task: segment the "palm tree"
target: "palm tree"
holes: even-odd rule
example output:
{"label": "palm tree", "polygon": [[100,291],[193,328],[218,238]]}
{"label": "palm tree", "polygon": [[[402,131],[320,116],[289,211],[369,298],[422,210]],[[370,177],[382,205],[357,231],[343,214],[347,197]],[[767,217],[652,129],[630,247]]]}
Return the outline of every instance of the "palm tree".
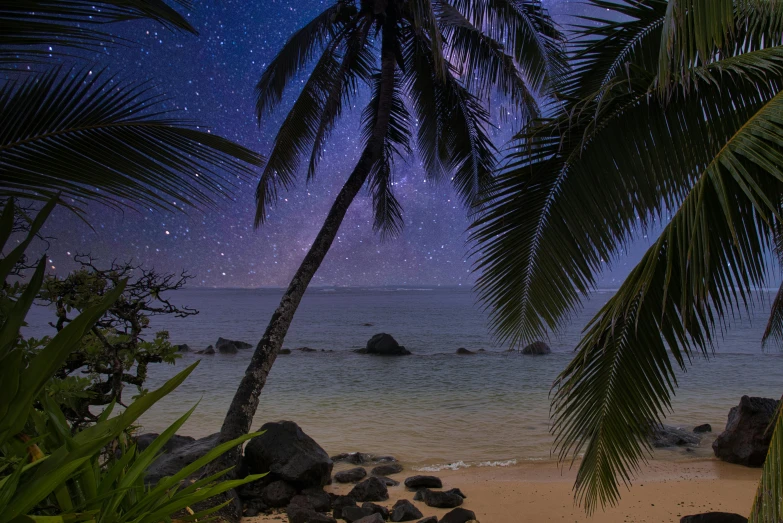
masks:
{"label": "palm tree", "polygon": [[[97,200],[113,205],[137,204],[167,209],[181,209],[182,205],[211,205],[215,193],[226,193],[241,179],[250,179],[256,166],[261,166],[264,158],[248,149],[196,127],[193,122],[178,120],[160,105],[163,100],[150,83],[119,79],[101,72],[99,65],[72,69],[54,64],[52,58],[81,62],[85,51],[95,51],[107,45],[132,43],[106,31],[116,22],[148,18],[170,29],[197,33],[187,20],[163,0],[104,0],[100,1],[0,0],[0,68],[8,78],[0,86],[0,198],[17,197],[47,201],[55,194],[78,201]],[[177,0],[180,5],[188,8],[190,1]],[[31,72],[19,65],[31,64]]]}
{"label": "palm tree", "polygon": [[[480,294],[492,311],[491,321],[501,339],[521,344],[558,328],[596,283],[596,275],[630,242],[656,222],[668,223],[610,300],[587,325],[575,357],[555,382],[552,408],[555,443],[561,461],[582,456],[575,485],[576,496],[589,512],[619,500],[619,482],[628,484],[652,450],[647,439],[652,424],[660,423],[671,407],[671,397],[677,384],[675,369],[683,369],[698,355],[710,356],[717,331],[754,302],[753,290],[762,287],[768,276],[766,257],[780,240],[783,181],[783,4],[765,0],[588,0],[599,16],[587,18],[575,31],[570,54],[574,68],[556,87],[560,103],[558,109],[523,130],[504,170],[493,185],[494,197],[473,230],[472,238],[479,242]],[[780,521],[782,494],[780,481],[783,429],[776,432],[751,520]],[[783,323],[774,315],[765,338],[779,336]]]}
{"label": "palm tree", "polygon": [[535,94],[564,71],[560,35],[539,1],[487,0],[338,0],[293,35],[266,69],[257,85],[257,114],[260,119],[279,103],[286,88],[310,63],[316,61],[299,95],[279,129],[257,190],[257,226],[266,220],[268,206],[274,204],[279,190],[291,188],[303,159],[308,163],[307,178],[316,175],[320,151],[335,123],[366,83],[373,94],[363,113],[362,153],[336,198],[320,230],[275,311],[243,377],[221,428],[223,440],[249,431],[258,403],[258,398],[303,295],[334,240],[348,208],[364,185],[369,186],[374,206],[374,227],[383,237],[397,234],[402,227],[401,207],[393,192],[394,158],[410,154],[413,148],[412,118],[417,119],[416,150],[432,180],[449,177],[470,212],[476,212],[495,167],[495,150],[487,133],[489,115],[484,102],[496,89],[513,101],[523,119],[538,115]]}

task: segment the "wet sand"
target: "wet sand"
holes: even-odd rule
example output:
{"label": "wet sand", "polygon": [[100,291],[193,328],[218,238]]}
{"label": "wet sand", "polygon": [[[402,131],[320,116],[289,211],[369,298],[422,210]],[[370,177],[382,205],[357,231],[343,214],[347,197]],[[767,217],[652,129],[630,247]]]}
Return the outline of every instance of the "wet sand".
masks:
{"label": "wet sand", "polygon": [[[575,506],[571,490],[576,470],[560,471],[554,463],[529,463],[507,467],[478,467],[433,473],[443,479],[444,488],[459,487],[468,497],[462,507],[474,511],[480,523],[560,522],[641,523],[659,523],[678,522],[683,515],[712,511],[733,512],[748,516],[761,470],[711,460],[673,461],[655,460],[646,465],[629,490],[623,488],[620,504],[588,518],[580,507]],[[391,507],[396,500],[403,498],[412,499],[414,493],[401,486],[389,488],[390,500],[379,504]],[[244,519],[244,523],[258,523],[270,521],[287,521],[285,513]],[[441,516],[449,510],[428,508],[423,502],[413,502],[425,516]],[[346,494],[352,485],[333,485],[326,487],[327,491]],[[411,475],[428,473],[405,471],[392,477],[400,481]]]}

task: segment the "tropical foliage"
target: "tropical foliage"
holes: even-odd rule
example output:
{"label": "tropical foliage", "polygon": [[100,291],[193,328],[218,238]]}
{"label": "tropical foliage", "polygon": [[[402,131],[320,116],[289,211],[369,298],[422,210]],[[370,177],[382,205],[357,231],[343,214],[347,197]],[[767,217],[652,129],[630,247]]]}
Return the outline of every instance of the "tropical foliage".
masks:
{"label": "tropical foliage", "polygon": [[[64,197],[102,201],[114,205],[140,204],[149,207],[176,209],[183,205],[210,205],[215,193],[228,193],[239,179],[248,179],[263,162],[261,155],[197,127],[194,122],[179,120],[162,105],[163,97],[152,83],[118,78],[104,73],[101,65],[82,60],[92,51],[114,43],[126,45],[133,43],[107,32],[113,22],[145,18],[158,22],[174,30],[196,32],[183,16],[161,0],[49,1],[44,0],[4,1],[0,10],[0,68],[7,69],[0,89],[0,199],[12,196],[45,200],[60,192]],[[190,2],[182,0],[178,2],[187,8]],[[24,64],[32,64],[29,72]]]}
{"label": "tropical foliage", "polygon": [[[577,497],[589,512],[618,500],[620,483],[628,484],[652,449],[647,439],[651,427],[669,413],[679,370],[700,355],[709,356],[722,328],[754,304],[754,289],[763,288],[769,274],[767,264],[780,223],[783,186],[783,5],[767,0],[589,0],[595,14],[577,28],[570,50],[573,69],[555,88],[560,101],[549,114],[523,130],[505,168],[493,186],[494,196],[474,228],[473,238],[479,242],[480,294],[491,310],[493,324],[500,338],[516,345],[542,336],[561,325],[595,284],[598,273],[641,233],[661,232],[618,290],[586,327],[576,356],[555,382],[553,428],[560,459],[581,458],[575,486]],[[779,469],[780,463],[771,463],[765,474]],[[769,459],[780,459],[774,447]]]}
{"label": "tropical foliage", "polygon": [[[199,502],[260,477],[250,476],[242,480],[215,483],[227,470],[193,482],[182,482],[223,453],[255,435],[245,436],[217,447],[200,459],[152,487],[144,486],[144,473],[167,441],[194,411],[187,412],[141,453],[127,441],[127,434],[136,420],[157,401],[178,386],[195,369],[195,364],[182,371],[158,389],[143,396],[112,418],[114,402],[100,415],[96,423],[77,431],[68,422],[46,387],[80,342],[124,292],[126,281],[122,281],[65,325],[43,348],[27,360],[27,353],[21,346],[20,328],[25,324],[25,317],[43,283],[46,259],[43,255],[22,294],[15,299],[4,293],[0,306],[3,313],[0,329],[0,523],[38,521],[51,523],[85,521],[100,523],[158,523]],[[52,199],[35,218],[28,233],[0,262],[0,274],[6,287],[8,277],[56,204]],[[5,207],[0,218],[0,252],[4,252],[12,235],[14,204],[12,200]],[[185,517],[183,521],[207,517],[215,508]],[[115,452],[103,453],[107,446]]]}

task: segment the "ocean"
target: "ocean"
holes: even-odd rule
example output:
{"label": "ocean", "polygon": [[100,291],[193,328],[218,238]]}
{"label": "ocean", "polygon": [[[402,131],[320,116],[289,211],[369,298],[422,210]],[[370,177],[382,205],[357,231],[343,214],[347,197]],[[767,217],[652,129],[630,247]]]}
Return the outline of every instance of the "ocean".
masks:
{"label": "ocean", "polygon": [[[583,326],[612,294],[610,290],[597,291],[561,332],[547,340],[554,353],[541,357],[525,356],[494,343],[483,312],[470,288],[319,288],[308,290],[284,343],[293,353],[278,357],[262,395],[254,425],[285,419],[295,421],[331,454],[359,451],[393,456],[419,470],[500,465],[552,459],[549,412],[551,383],[572,357]],[[772,294],[762,293],[759,305],[744,319],[735,321],[719,341],[713,358],[694,360],[686,373],[681,373],[672,411],[666,423],[688,428],[709,422],[717,433],[725,426],[728,411],[744,395],[779,398],[783,390],[783,354],[775,349],[763,352],[760,343]],[[233,355],[185,353],[175,365],[150,365],[148,387],[154,388],[190,363],[202,359],[190,378],[141,419],[141,430],[159,432],[197,402],[199,407],[180,432],[200,438],[217,431],[253,349]],[[191,288],[172,294],[173,302],[198,308],[200,314],[185,319],[153,317],[154,330],[168,329],[173,343],[187,343],[193,351],[206,348],[220,337],[257,343],[283,291],[279,289],[215,289]],[[374,333],[387,332],[414,353],[407,357],[386,358],[355,354]],[[38,307],[31,313],[26,334],[39,336],[50,331],[51,311]],[[695,454],[679,450],[657,453],[664,458],[710,456],[713,436],[705,438]],[[482,354],[463,356],[454,353],[460,346]],[[300,352],[298,347],[311,347],[318,352]]]}

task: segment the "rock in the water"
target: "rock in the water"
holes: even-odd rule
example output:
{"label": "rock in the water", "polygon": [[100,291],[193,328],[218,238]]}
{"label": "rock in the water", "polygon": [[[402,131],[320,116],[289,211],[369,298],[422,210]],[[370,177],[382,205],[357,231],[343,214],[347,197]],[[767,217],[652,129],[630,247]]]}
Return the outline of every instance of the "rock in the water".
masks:
{"label": "rock in the water", "polygon": [[372,476],[386,476],[399,473],[403,471],[403,466],[398,463],[391,463],[379,465],[373,468],[371,472]]}
{"label": "rock in the water", "polygon": [[287,506],[291,500],[297,493],[297,489],[285,481],[280,480],[274,481],[265,487],[261,492],[261,499],[270,507],[278,508]]}
{"label": "rock in the water", "polygon": [[244,464],[249,474],[269,472],[270,479],[281,479],[299,488],[322,487],[330,482],[333,463],[326,452],[295,423],[291,421],[268,422],[260,428],[261,435],[250,440],[245,448]]}
{"label": "rock in the water", "polygon": [[[162,451],[166,453],[170,453],[186,445],[195,442],[195,438],[188,436],[183,436],[175,434],[162,446]],[[136,442],[138,451],[141,452],[145,450],[159,435],[158,433],[145,433],[136,437]]]}
{"label": "rock in the water", "polygon": [[528,355],[543,355],[550,354],[551,350],[547,344],[542,341],[535,341],[522,349],[521,353]]}
{"label": "rock in the water", "polygon": [[245,342],[234,340],[225,339],[221,337],[219,337],[215,345],[215,347],[219,352],[224,353],[235,353],[240,350],[244,350],[252,348],[251,344]]}
{"label": "rock in the water", "polygon": [[373,336],[367,343],[366,348],[358,351],[360,353],[387,356],[409,355],[412,353],[405,348],[406,347],[400,345],[391,335],[384,333],[380,333]]}
{"label": "rock in the water", "polygon": [[388,477],[384,476],[374,476],[376,477],[382,481],[388,486],[397,486],[401,483],[400,482]]}
{"label": "rock in the water", "polygon": [[349,496],[338,496],[333,497],[331,506],[333,510],[333,516],[338,519],[342,519],[342,512],[345,508],[349,507],[353,507],[357,506],[356,501],[353,497]]}
{"label": "rock in the water", "polygon": [[680,447],[697,446],[701,438],[692,432],[668,425],[653,424],[650,441],[655,448]]}
{"label": "rock in the water", "polygon": [[401,499],[395,503],[391,511],[390,516],[391,521],[395,522],[412,521],[417,520],[423,517],[423,514],[409,501],[405,499]]}
{"label": "rock in the water", "polygon": [[207,348],[201,351],[198,351],[197,354],[215,355],[215,350],[213,346],[211,345],[210,344]]}
{"label": "rock in the water", "polygon": [[355,523],[384,523],[384,520],[379,514],[375,513],[373,514],[365,517],[361,519],[354,522]]}
{"label": "rock in the water", "polygon": [[204,456],[207,452],[211,451],[219,442],[220,434],[217,433],[204,438],[192,441],[158,457],[146,471],[145,482],[151,484],[155,484],[162,478],[166,476],[171,476],[179,472],[183,468]]}
{"label": "rock in the water", "polygon": [[367,463],[372,460],[372,455],[359,452],[355,452],[353,453],[344,453],[333,456],[330,458],[334,462],[345,462],[354,464],[359,465]]}
{"label": "rock in the water", "polygon": [[773,431],[766,431],[776,411],[778,402],[773,399],[743,396],[738,406],[731,408],[725,431],[719,435],[712,445],[716,457],[728,462],[753,467],[761,467],[766,457]]}
{"label": "rock in the water", "polygon": [[720,512],[711,512],[694,515],[688,515],[681,518],[679,523],[747,523],[748,519],[737,514]]}
{"label": "rock in the water", "polygon": [[693,432],[696,433],[705,433],[712,432],[712,428],[710,424],[704,424],[694,427]]}
{"label": "rock in the water", "polygon": [[407,488],[416,490],[422,488],[442,488],[442,482],[440,478],[433,476],[418,475],[407,478],[404,483]]}
{"label": "rock in the water", "polygon": [[189,345],[185,344],[178,344],[173,347],[179,352],[190,352],[191,349],[190,349]]}
{"label": "rock in the water", "polygon": [[446,491],[435,491],[427,489],[421,490],[424,503],[428,506],[438,508],[454,508],[463,504],[463,497],[455,493]]}
{"label": "rock in the water", "polygon": [[336,482],[341,483],[355,483],[361,480],[367,476],[367,471],[362,467],[357,467],[351,469],[342,471],[335,473],[334,478]]}
{"label": "rock in the water", "polygon": [[369,478],[355,485],[349,494],[349,496],[360,502],[371,501],[386,501],[389,497],[387,487],[383,481],[375,477],[369,477]]}
{"label": "rock in the water", "polygon": [[293,352],[290,349],[284,348],[278,352],[279,355],[289,355]]}
{"label": "rock in the water", "polygon": [[456,354],[461,355],[475,355],[476,353],[465,348],[459,348],[456,350]]}
{"label": "rock in the water", "polygon": [[362,503],[362,508],[371,510],[373,513],[378,514],[385,520],[389,519],[390,511],[386,507],[369,502]]}
{"label": "rock in the water", "polygon": [[292,504],[287,507],[286,512],[288,517],[289,523],[336,523],[336,520],[328,515],[322,514],[301,505]]}
{"label": "rock in the water", "polygon": [[476,519],[475,513],[469,510],[460,507],[453,510],[444,515],[441,519],[439,523],[466,523],[472,520]]}
{"label": "rock in the water", "polygon": [[301,351],[299,352],[312,353],[317,352],[317,350],[309,347],[300,347],[295,350]]}
{"label": "rock in the water", "polygon": [[357,506],[349,506],[342,509],[342,518],[349,523],[352,523],[374,514],[372,510]]}
{"label": "rock in the water", "polygon": [[305,489],[299,494],[293,497],[290,502],[292,504],[297,504],[311,509],[317,512],[327,512],[331,510],[332,503],[329,495],[320,488],[314,488]]}
{"label": "rock in the water", "polygon": [[458,488],[453,488],[446,491],[445,492],[454,494],[458,495],[464,499],[467,499],[467,496]]}

